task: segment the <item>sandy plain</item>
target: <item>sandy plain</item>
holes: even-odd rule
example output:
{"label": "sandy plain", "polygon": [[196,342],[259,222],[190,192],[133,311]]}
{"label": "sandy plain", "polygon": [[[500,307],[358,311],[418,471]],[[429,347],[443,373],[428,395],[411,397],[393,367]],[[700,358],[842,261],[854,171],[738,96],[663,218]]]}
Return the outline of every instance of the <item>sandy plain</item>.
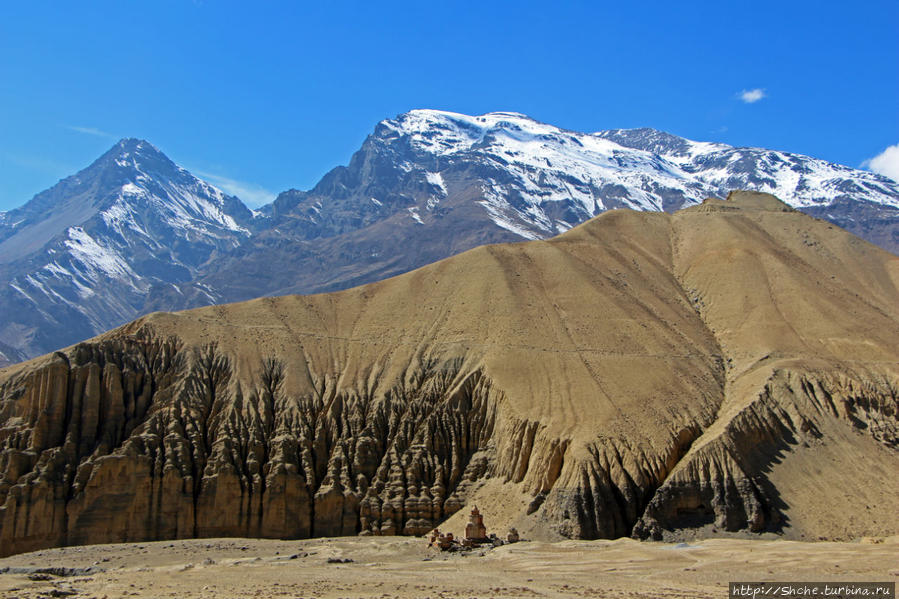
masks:
{"label": "sandy plain", "polygon": [[[855,542],[800,542],[780,540],[709,539],[677,544],[644,542],[627,539],[596,541],[524,542],[465,553],[443,553],[427,547],[425,539],[406,537],[344,537],[289,541],[228,538],[100,545],[51,549],[0,559],[0,595],[9,599],[34,599],[47,597],[100,598],[146,597],[297,598],[429,598],[592,597],[641,599],[660,598],[726,598],[728,581],[895,581],[899,574],[899,537],[865,539]],[[48,568],[56,569],[56,574],[40,571]]]}

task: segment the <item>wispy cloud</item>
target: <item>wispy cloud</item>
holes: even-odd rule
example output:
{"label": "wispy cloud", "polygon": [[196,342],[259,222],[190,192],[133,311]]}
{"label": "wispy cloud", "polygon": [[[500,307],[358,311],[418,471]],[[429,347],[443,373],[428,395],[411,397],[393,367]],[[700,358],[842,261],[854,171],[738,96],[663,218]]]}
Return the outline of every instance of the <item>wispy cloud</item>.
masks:
{"label": "wispy cloud", "polygon": [[86,127],[65,125],[64,127],[68,130],[84,134],[105,138],[113,139],[115,136],[111,134],[93,127]]}
{"label": "wispy cloud", "polygon": [[883,152],[872,158],[863,162],[861,166],[879,174],[889,177],[895,181],[899,182],[899,144],[887,147]]}
{"label": "wispy cloud", "polygon": [[0,151],[0,161],[8,162],[22,168],[59,177],[63,177],[72,174],[77,170],[75,166],[45,157],[4,151]]}
{"label": "wispy cloud", "polygon": [[743,103],[751,104],[759,101],[767,96],[764,89],[760,88],[757,88],[749,90],[744,90],[737,95]]}
{"label": "wispy cloud", "polygon": [[195,174],[207,180],[228,194],[236,196],[252,208],[256,208],[269,203],[275,199],[276,194],[255,183],[244,182],[216,174],[198,170],[188,169]]}

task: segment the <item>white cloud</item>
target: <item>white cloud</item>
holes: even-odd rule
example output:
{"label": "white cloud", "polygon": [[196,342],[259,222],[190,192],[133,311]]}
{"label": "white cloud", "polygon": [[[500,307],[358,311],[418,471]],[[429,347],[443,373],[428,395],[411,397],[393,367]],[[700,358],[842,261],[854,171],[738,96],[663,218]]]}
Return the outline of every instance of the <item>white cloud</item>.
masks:
{"label": "white cloud", "polygon": [[114,138],[115,136],[109,133],[103,131],[96,128],[90,127],[70,126],[66,125],[65,128],[72,131],[80,133],[99,137],[108,138]]}
{"label": "white cloud", "polygon": [[257,184],[239,181],[226,177],[212,173],[191,169],[187,169],[205,179],[228,194],[236,196],[252,208],[256,208],[269,203],[275,199],[276,195],[268,190]]}
{"label": "white cloud", "polygon": [[881,154],[863,162],[861,166],[879,174],[883,175],[899,182],[899,144],[887,147]]}
{"label": "white cloud", "polygon": [[749,104],[757,102],[767,96],[763,88],[756,88],[751,90],[744,90],[739,94],[739,98],[744,102]]}

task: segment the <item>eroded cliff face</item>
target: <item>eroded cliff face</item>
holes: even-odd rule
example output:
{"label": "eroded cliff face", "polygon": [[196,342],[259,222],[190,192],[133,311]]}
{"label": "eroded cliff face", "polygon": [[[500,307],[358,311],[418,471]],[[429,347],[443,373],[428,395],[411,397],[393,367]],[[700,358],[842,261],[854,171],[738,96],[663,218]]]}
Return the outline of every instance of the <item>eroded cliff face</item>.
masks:
{"label": "eroded cliff face", "polygon": [[[806,472],[797,463],[788,475],[797,478],[810,476],[845,491],[844,517],[870,507],[859,504],[864,494],[847,475],[849,470],[862,474],[863,484],[890,494],[896,485],[888,473],[896,464],[896,450],[899,443],[899,391],[896,381],[867,372],[852,371],[841,373],[778,369],[773,371],[754,398],[723,416],[702,434],[657,490],[633,530],[634,537],[660,539],[673,531],[710,525],[720,530],[779,531],[790,524],[785,521],[787,505],[770,473],[794,451],[801,448],[814,449],[828,445],[858,443],[866,446],[866,463],[861,463],[843,450],[844,458],[835,464],[821,460],[815,473]],[[875,521],[854,533],[878,535],[884,531]],[[822,520],[815,535],[833,537],[832,524]]]}
{"label": "eroded cliff face", "polygon": [[[0,499],[2,503],[0,537],[4,554],[68,543],[68,507],[77,487],[83,487],[90,470],[80,470],[82,466],[118,450],[145,421],[150,408],[170,395],[181,375],[182,363],[177,342],[126,338],[98,344],[83,344],[67,354],[58,352],[45,359],[41,366],[5,381],[0,389],[0,418],[4,423],[0,433]],[[98,517],[97,527],[106,529],[112,510]],[[132,475],[132,480],[141,475],[142,471]]]}
{"label": "eroded cliff face", "polygon": [[[893,513],[899,489],[899,349],[899,263],[888,255],[788,209],[772,198],[753,196],[743,203],[712,202],[677,216],[611,213],[554,241],[484,248],[389,281],[332,295],[276,298],[174,314],[155,314],[91,341],[2,372],[0,379],[0,554],[58,545],[216,536],[303,537],[357,534],[423,534],[475,500],[490,516],[491,527],[515,526],[535,536],[672,538],[686,531],[776,531],[795,536],[834,538],[898,533]],[[483,501],[496,486],[514,500],[503,511]]]}
{"label": "eroded cliff face", "polygon": [[6,425],[0,432],[0,540],[4,554],[62,545],[221,536],[292,538],[364,534],[425,534],[469,502],[471,490],[488,477],[523,485],[532,500],[527,512],[560,535],[573,538],[668,537],[680,530],[711,525],[725,531],[782,530],[785,505],[766,473],[793,448],[831,442],[848,433],[884,447],[887,458],[899,445],[896,384],[868,373],[843,375],[774,369],[753,400],[726,415],[717,413],[672,433],[667,446],[647,446],[610,436],[573,440],[548,436],[540,422],[502,418],[503,395],[481,371],[462,360],[421,359],[385,391],[345,388],[332,376],[302,373],[312,384],[310,393],[297,397],[284,392],[285,368],[277,358],[264,357],[249,376],[236,381],[233,360],[214,343],[186,349],[177,338],[160,339],[143,330],[130,337],[80,345],[5,383],[0,390],[0,407]]}
{"label": "eroded cliff face", "polygon": [[232,360],[213,343],[185,350],[176,339],[159,340],[142,332],[132,338],[79,345],[68,354],[56,353],[41,367],[6,382],[0,390],[5,427],[0,432],[0,517],[3,554],[56,545],[215,536],[309,537],[354,534],[423,534],[465,504],[467,485],[495,471],[492,439],[497,399],[488,380],[477,370],[462,371],[462,360],[423,360],[377,397],[370,390],[341,388],[333,378],[308,371],[313,391],[300,397],[283,394],[284,366],[275,358],[263,359],[251,380],[234,381]]}
{"label": "eroded cliff face", "polygon": [[[772,369],[752,400],[735,410],[726,400],[715,417],[673,434],[665,447],[642,447],[626,438],[605,437],[584,443],[579,459],[569,456],[569,464],[547,496],[540,516],[564,536],[575,538],[613,538],[624,536],[657,540],[682,538],[684,531],[714,533],[720,531],[783,532],[791,527],[787,504],[770,472],[786,462],[785,473],[798,487],[810,482],[841,489],[841,506],[834,511],[857,520],[853,527],[839,527],[823,518],[796,530],[790,536],[818,538],[848,538],[869,535],[892,534],[890,494],[896,491],[895,473],[899,440],[899,389],[895,379],[864,371],[847,370],[842,373]],[[806,468],[787,459],[798,449],[814,453],[827,445],[836,449],[837,458]],[[856,454],[842,455],[847,444],[861,445],[863,463]],[[863,514],[869,503],[880,502],[876,514]],[[820,500],[833,502],[832,493],[823,492]]]}

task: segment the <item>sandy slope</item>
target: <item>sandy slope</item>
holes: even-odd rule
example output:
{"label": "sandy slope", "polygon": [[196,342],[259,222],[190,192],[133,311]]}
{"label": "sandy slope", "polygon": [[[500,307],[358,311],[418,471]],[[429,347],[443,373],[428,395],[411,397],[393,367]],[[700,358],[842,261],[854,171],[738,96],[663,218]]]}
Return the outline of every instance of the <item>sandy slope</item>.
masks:
{"label": "sandy slope", "polygon": [[[899,538],[869,539],[859,543],[805,543],[776,540],[705,540],[685,545],[639,542],[631,540],[603,541],[525,542],[467,555],[441,554],[426,548],[422,538],[336,538],[295,541],[220,539],[90,546],[40,551],[0,560],[0,568],[91,567],[97,571],[75,576],[49,576],[47,580],[32,580],[24,573],[0,575],[0,593],[7,598],[30,599],[75,590],[74,597],[259,597],[352,598],[413,597],[530,597],[725,598],[727,582],[755,580],[802,581],[895,580],[899,573],[896,561]],[[328,563],[329,558],[351,559],[352,563]]]}

